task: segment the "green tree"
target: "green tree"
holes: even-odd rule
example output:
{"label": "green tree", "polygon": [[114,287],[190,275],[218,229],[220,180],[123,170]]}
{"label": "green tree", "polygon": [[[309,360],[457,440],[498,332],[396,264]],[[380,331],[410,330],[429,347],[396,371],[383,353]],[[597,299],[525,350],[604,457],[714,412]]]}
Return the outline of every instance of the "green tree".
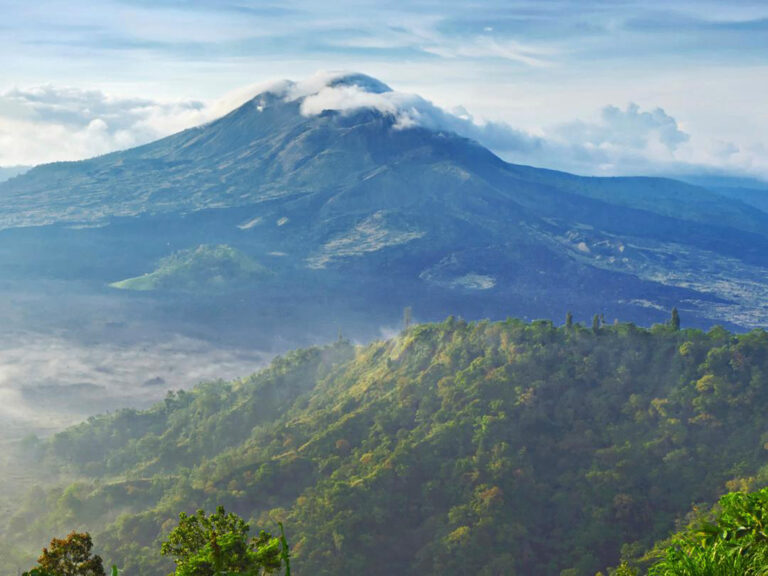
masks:
{"label": "green tree", "polygon": [[678,311],[676,307],[673,307],[671,313],[670,324],[674,330],[680,330],[680,319]]}
{"label": "green tree", "polygon": [[105,576],[105,573],[101,556],[91,554],[93,544],[90,534],[73,532],[63,539],[52,539],[48,548],[44,548],[41,555],[38,559],[38,565],[24,575],[26,576]]}
{"label": "green tree", "polygon": [[208,515],[201,509],[191,516],[181,512],[178,526],[172,530],[161,548],[162,555],[173,557],[177,566],[175,576],[209,576],[238,574],[252,576],[275,573],[281,566],[281,541],[262,530],[257,537],[249,539],[249,525],[241,518],[233,513],[228,513],[220,505],[214,514]]}
{"label": "green tree", "polygon": [[568,311],[566,315],[566,326],[568,329],[572,328],[573,324],[573,315],[571,311]]}
{"label": "green tree", "polygon": [[593,317],[592,325],[592,329],[594,333],[598,333],[601,325],[600,318],[601,317],[597,314],[596,313]]}

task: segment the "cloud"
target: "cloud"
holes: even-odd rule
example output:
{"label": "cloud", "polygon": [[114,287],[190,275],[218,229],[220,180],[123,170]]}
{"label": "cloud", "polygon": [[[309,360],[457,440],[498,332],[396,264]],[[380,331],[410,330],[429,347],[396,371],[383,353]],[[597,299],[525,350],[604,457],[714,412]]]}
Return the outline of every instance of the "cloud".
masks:
{"label": "cloud", "polygon": [[307,116],[318,115],[325,111],[336,111],[344,114],[353,113],[362,109],[372,109],[393,118],[395,130],[420,127],[438,131],[454,132],[476,140],[492,148],[508,150],[526,150],[540,148],[540,139],[503,123],[478,123],[466,109],[460,108],[450,112],[444,110],[418,95],[394,91],[379,81],[361,74],[340,72],[320,72],[306,81],[297,84],[283,94],[287,100],[301,100],[301,113]]}
{"label": "cloud", "polygon": [[659,145],[673,153],[681,143],[689,141],[690,136],[681,130],[676,120],[660,108],[643,112],[637,104],[631,103],[623,110],[615,106],[604,106],[601,115],[602,123],[592,124],[577,122],[560,126],[555,129],[555,134],[570,142],[581,142],[585,147],[602,148],[617,147],[634,150],[642,150]]}
{"label": "cloud", "polygon": [[[77,1],[37,3],[6,2],[0,27],[9,33],[0,35],[1,91],[13,83],[66,82],[98,83],[107,80],[156,99],[158,93],[210,98],[223,86],[232,87],[255,74],[303,75],[316,66],[328,65],[369,69],[426,94],[455,106],[458,93],[473,98],[465,101],[489,117],[497,115],[520,122],[547,122],[556,111],[542,106],[528,108],[525,120],[496,93],[525,86],[531,100],[552,101],[551,93],[568,95],[555,106],[587,113],[584,107],[635,100],[645,105],[661,104],[667,109],[699,114],[697,128],[713,134],[727,121],[729,131],[719,137],[738,140],[761,138],[766,131],[766,106],[758,97],[765,92],[765,71],[749,69],[766,65],[768,5],[752,0],[647,3],[634,0],[610,3],[588,0],[575,4],[568,0],[465,3],[408,2],[380,3],[341,2],[320,4],[301,0],[278,4],[235,1],[107,0],[99,3]],[[700,92],[689,83],[694,75],[713,85],[706,98],[690,97]],[[728,113],[724,101],[739,105],[740,114]]]}
{"label": "cloud", "polygon": [[740,146],[733,142],[699,137],[683,129],[679,122],[662,108],[644,111],[636,103],[630,103],[623,109],[613,106],[604,106],[598,122],[575,121],[544,128],[539,150],[506,155],[512,161],[528,160],[536,164],[584,174],[601,175],[740,174],[768,179],[768,166],[762,146]]}
{"label": "cloud", "polygon": [[0,165],[34,164],[63,160],[76,160],[146,143],[169,133],[209,119],[207,108],[203,103],[195,101],[157,101],[141,98],[114,97],[101,91],[59,87],[49,85],[27,89],[12,89],[0,95]]}
{"label": "cloud", "polygon": [[541,67],[548,67],[554,65],[552,58],[556,52],[553,48],[547,49],[524,44],[512,39],[498,39],[489,35],[493,32],[493,27],[485,27],[482,35],[476,36],[468,40],[449,42],[444,41],[439,44],[422,46],[424,51],[447,59],[453,59],[462,58],[483,60],[488,59],[501,59],[536,68]]}
{"label": "cloud", "polygon": [[15,88],[0,94],[0,167],[20,165],[33,165],[57,161],[78,160],[144,144],[187,128],[214,120],[242,104],[259,92],[278,89],[291,83],[280,81],[253,84],[230,92],[213,101],[187,100],[160,100],[137,97],[116,96],[99,90],[88,90],[50,85],[27,88]]}
{"label": "cloud", "polygon": [[690,135],[683,131],[675,119],[659,107],[645,112],[634,102],[622,109],[612,105],[604,107],[597,122],[576,121],[555,125],[544,129],[538,150],[521,150],[538,163],[549,158],[551,166],[583,173],[596,174],[624,174],[639,171],[647,171],[656,165],[656,169],[678,159],[675,153],[690,140]]}
{"label": "cloud", "polygon": [[285,81],[252,84],[230,92],[213,101],[187,100],[156,100],[145,98],[116,96],[99,90],[87,90],[49,85],[22,89],[15,88],[0,94],[0,167],[20,165],[33,165],[57,161],[78,160],[144,144],[185,129],[211,121],[239,106],[260,92],[278,89],[289,84]]}

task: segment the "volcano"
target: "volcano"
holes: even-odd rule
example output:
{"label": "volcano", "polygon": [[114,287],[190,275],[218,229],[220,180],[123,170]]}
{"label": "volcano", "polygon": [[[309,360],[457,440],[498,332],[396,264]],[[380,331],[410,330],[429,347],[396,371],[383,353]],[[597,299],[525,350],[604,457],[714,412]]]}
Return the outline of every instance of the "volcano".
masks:
{"label": "volcano", "polygon": [[[42,165],[0,184],[0,268],[8,293],[37,294],[33,305],[53,307],[71,292],[85,296],[63,321],[28,313],[41,322],[100,323],[108,306],[111,326],[151,313],[154,322],[214,337],[327,337],[341,329],[357,338],[374,338],[383,327],[397,327],[403,309],[410,306],[416,320],[433,320],[456,314],[469,318],[563,318],[569,310],[582,322],[596,314],[646,324],[666,320],[672,306],[679,309],[685,325],[748,328],[768,324],[768,214],[758,208],[690,184],[662,178],[595,178],[508,163],[460,132],[461,122],[422,98],[393,91],[384,83],[363,74],[321,75],[307,81],[277,83],[218,120],[133,149],[82,161]],[[176,291],[172,272],[160,271],[163,262],[205,252],[205,246],[221,246],[220,254],[238,254],[265,274],[219,273],[230,264],[212,259],[184,264],[196,270],[195,290]],[[163,274],[163,283],[134,281]],[[138,285],[143,290],[118,289]]]}

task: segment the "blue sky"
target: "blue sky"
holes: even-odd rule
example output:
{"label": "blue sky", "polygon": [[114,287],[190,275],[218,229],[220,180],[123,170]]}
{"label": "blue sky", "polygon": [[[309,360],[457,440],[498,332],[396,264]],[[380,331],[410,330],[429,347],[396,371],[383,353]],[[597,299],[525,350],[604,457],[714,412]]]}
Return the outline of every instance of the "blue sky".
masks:
{"label": "blue sky", "polygon": [[[768,177],[768,2],[598,1],[525,1],[309,2],[183,1],[171,0],[43,1],[35,2],[0,0],[0,166],[81,158],[140,143],[215,117],[253,92],[252,85],[278,78],[302,79],[320,70],[352,69],[375,76],[399,91],[415,93],[483,128],[471,133],[507,159],[594,174],[664,173],[710,171]],[[533,145],[521,147],[520,135]]]}

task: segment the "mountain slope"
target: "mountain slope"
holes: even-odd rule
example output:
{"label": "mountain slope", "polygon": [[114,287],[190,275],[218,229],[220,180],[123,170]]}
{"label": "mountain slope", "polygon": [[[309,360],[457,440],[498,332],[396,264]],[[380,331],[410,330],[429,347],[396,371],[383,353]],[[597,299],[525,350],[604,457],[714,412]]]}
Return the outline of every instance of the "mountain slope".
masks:
{"label": "mountain slope", "polygon": [[[506,163],[476,143],[424,119],[436,109],[419,99],[410,101],[369,76],[338,76],[310,89],[300,84],[286,84],[261,94],[219,120],[144,146],[81,162],[50,164],[0,185],[0,261],[4,247],[29,234],[46,244],[53,230],[71,229],[56,248],[58,260],[88,261],[88,281],[101,286],[146,272],[157,258],[203,244],[227,244],[276,270],[275,284],[291,301],[320,302],[338,309],[326,318],[322,309],[301,314],[326,336],[347,324],[359,338],[373,335],[356,327],[392,324],[406,305],[426,320],[457,312],[469,317],[560,316],[570,308],[582,319],[598,311],[614,317],[646,323],[663,318],[671,306],[679,306],[693,325],[758,326],[768,322],[768,289],[762,280],[768,272],[768,215],[752,206],[673,180],[645,178],[587,178]],[[24,254],[24,265],[38,274],[60,274],[37,255]],[[125,237],[131,248],[115,253]],[[11,250],[7,267],[19,267]]]}
{"label": "mountain slope", "polygon": [[638,551],[665,537],[694,504],[712,502],[729,487],[767,485],[765,439],[768,361],[768,336],[762,330],[736,337],[723,330],[678,332],[665,325],[647,331],[630,325],[604,326],[595,333],[580,326],[556,328],[547,322],[468,323],[451,319],[441,324],[416,326],[397,338],[354,349],[347,343],[290,354],[260,374],[232,383],[209,383],[187,393],[174,394],[148,412],[126,411],[99,417],[65,432],[37,448],[45,474],[60,471],[58,486],[44,493],[37,489],[15,513],[2,539],[7,546],[26,542],[34,549],[51,534],[76,527],[95,531],[98,550],[124,567],[126,576],[164,573],[157,544],[180,510],[223,504],[262,527],[284,519],[294,544],[297,573],[322,574],[591,574],[616,561],[623,543]]}

